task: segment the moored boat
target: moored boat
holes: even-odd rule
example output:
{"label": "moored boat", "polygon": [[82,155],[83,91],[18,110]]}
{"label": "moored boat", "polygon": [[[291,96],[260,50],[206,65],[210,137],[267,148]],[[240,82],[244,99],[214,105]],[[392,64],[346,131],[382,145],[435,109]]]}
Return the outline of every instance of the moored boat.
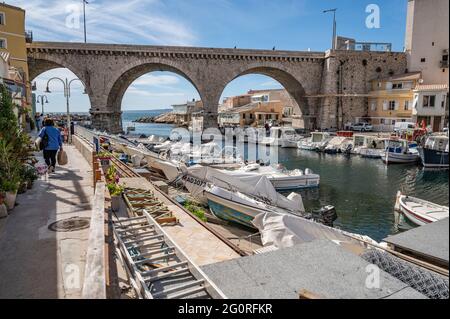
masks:
{"label": "moored boat", "polygon": [[267,177],[277,191],[284,191],[297,189],[318,187],[320,183],[320,175],[313,173],[311,169],[306,168],[304,171],[299,169],[292,170],[288,170],[283,166],[279,164],[276,166],[273,165],[269,166],[262,166],[258,164],[249,164],[251,165],[246,165],[236,170],[228,171],[221,171],[232,176],[239,177],[262,175]]}
{"label": "moored boat", "polygon": [[420,226],[425,225],[429,223],[435,222],[439,220],[444,219],[449,217],[449,208],[445,206],[438,205],[434,203],[414,197],[405,195],[404,196],[400,191],[397,195],[395,209],[406,217],[410,221],[416,225]]}
{"label": "moored boat", "polygon": [[409,148],[407,140],[392,138],[387,141],[387,145],[385,151],[380,155],[384,163],[389,164],[396,163],[400,164],[417,163],[420,158],[418,150],[414,148]]}
{"label": "moored boat", "polygon": [[427,138],[423,147],[419,147],[419,153],[422,161],[422,165],[426,168],[449,168],[449,137],[445,135],[432,135]]}

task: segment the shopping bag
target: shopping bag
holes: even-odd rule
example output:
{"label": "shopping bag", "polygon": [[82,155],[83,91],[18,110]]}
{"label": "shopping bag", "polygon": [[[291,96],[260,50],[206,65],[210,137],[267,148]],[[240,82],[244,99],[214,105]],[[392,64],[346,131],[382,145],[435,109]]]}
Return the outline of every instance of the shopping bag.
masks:
{"label": "shopping bag", "polygon": [[67,154],[64,150],[60,150],[57,155],[57,160],[59,165],[66,165],[68,163],[68,159]]}

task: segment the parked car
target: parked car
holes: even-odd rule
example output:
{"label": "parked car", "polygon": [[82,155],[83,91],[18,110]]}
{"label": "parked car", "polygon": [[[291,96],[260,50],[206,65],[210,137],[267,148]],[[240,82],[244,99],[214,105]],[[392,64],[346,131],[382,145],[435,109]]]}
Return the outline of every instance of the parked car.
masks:
{"label": "parked car", "polygon": [[372,125],[371,125],[367,123],[357,123],[351,126],[351,130],[356,131],[365,132],[372,131],[373,129]]}

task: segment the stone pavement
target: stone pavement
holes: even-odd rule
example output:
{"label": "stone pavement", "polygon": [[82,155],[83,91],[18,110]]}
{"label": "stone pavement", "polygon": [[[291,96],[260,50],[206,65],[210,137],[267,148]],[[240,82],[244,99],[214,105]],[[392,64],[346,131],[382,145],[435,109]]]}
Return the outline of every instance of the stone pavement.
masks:
{"label": "stone pavement", "polygon": [[18,197],[18,205],[10,212],[10,216],[0,222],[0,299],[5,298],[80,298],[84,275],[85,258],[89,233],[88,227],[81,230],[65,232],[56,232],[49,229],[49,225],[56,221],[76,217],[90,218],[91,212],[91,202],[93,195],[91,168],[78,151],[72,146],[64,146],[69,158],[69,163],[63,167],[57,166],[56,173],[44,176],[34,184],[33,189]]}

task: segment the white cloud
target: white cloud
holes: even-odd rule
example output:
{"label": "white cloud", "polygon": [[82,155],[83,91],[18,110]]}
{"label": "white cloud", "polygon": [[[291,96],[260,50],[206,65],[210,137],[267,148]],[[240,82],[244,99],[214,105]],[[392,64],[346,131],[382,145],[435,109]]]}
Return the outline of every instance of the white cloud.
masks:
{"label": "white cloud", "polygon": [[[197,38],[189,27],[178,20],[173,19],[159,12],[158,8],[162,5],[162,0],[152,0],[140,1],[136,0],[126,1],[107,1],[91,0],[86,7],[87,34],[88,42],[111,43],[177,45],[193,45]],[[84,37],[83,26],[82,1],[58,0],[16,0],[11,3],[25,9],[27,28],[32,30],[36,40],[59,41],[71,41],[82,42]]]}
{"label": "white cloud", "polygon": [[271,81],[264,82],[259,85],[259,86],[264,87],[278,87],[282,86],[278,82],[274,80],[269,80]]}
{"label": "white cloud", "polygon": [[143,89],[139,89],[135,87],[131,86],[132,87],[129,87],[125,94],[126,95],[137,95],[149,97],[172,97],[187,96],[185,93],[181,92],[151,92],[147,90]]}

